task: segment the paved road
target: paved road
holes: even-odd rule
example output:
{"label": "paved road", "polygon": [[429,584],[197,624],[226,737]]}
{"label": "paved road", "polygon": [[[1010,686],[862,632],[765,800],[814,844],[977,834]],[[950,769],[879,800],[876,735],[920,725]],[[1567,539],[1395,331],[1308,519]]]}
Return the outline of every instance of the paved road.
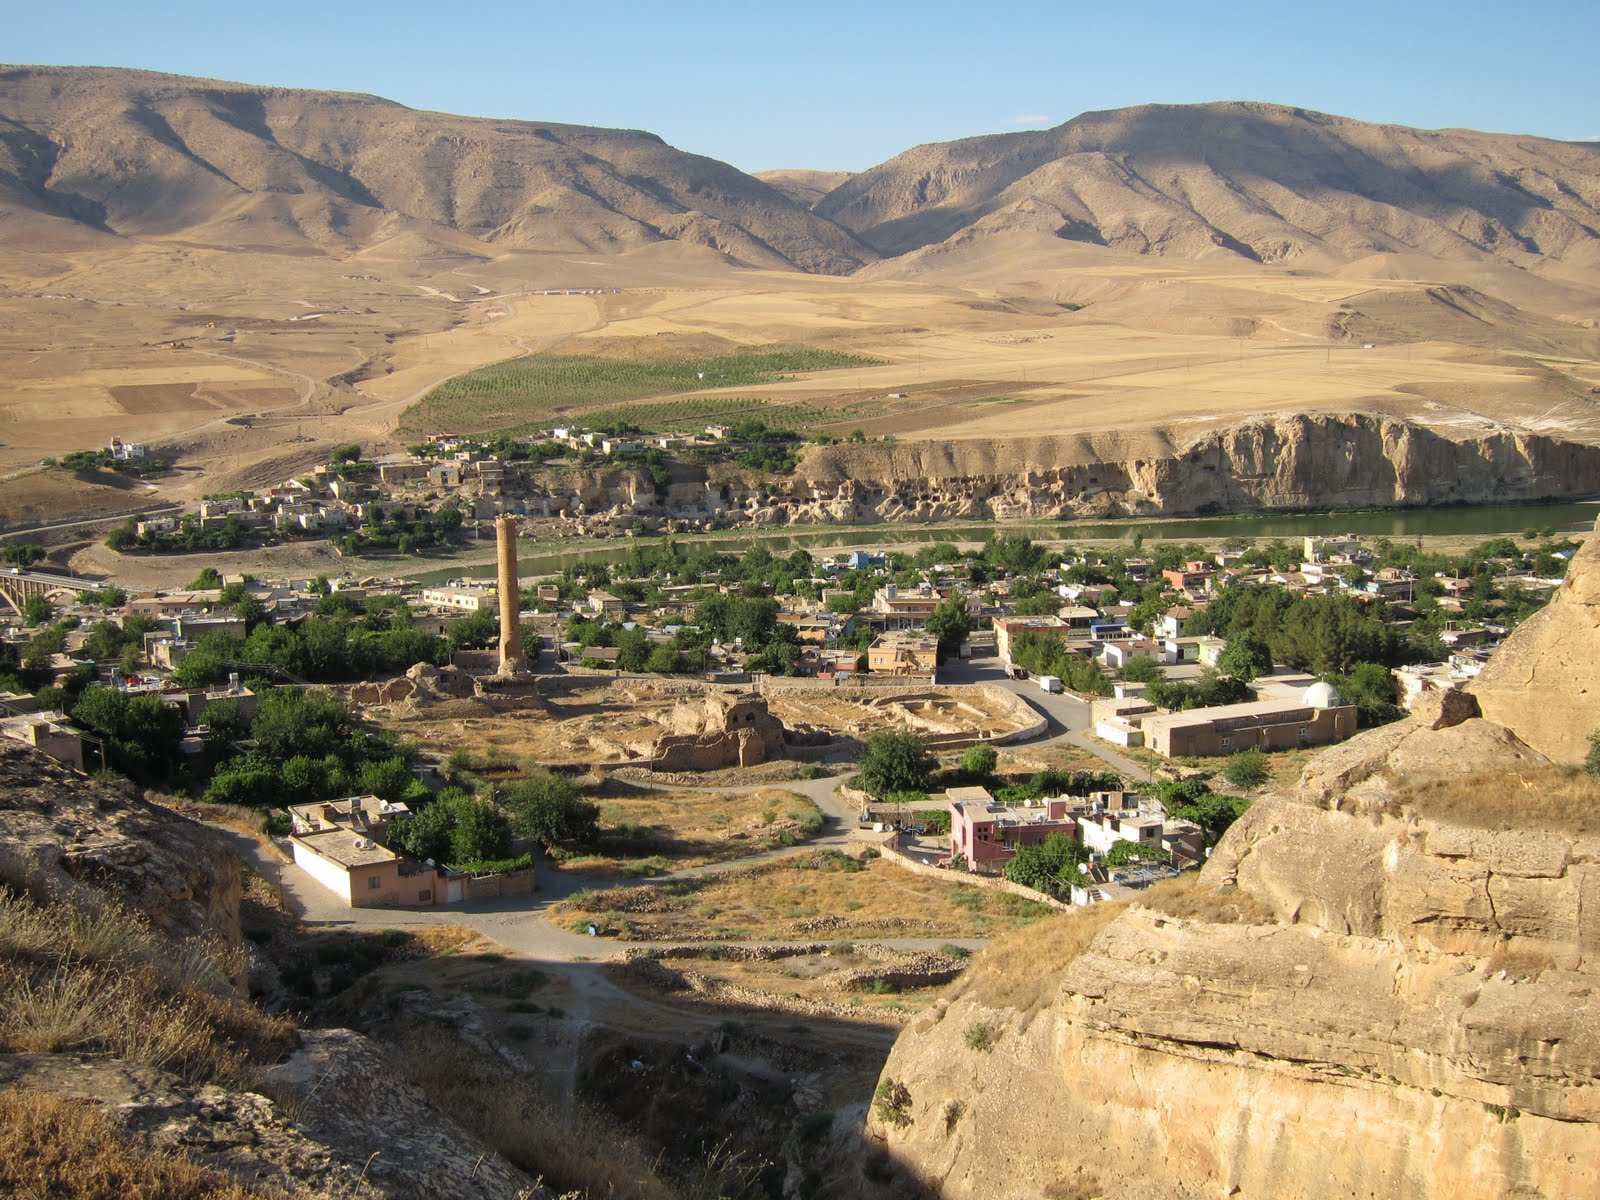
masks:
{"label": "paved road", "polygon": [[1015,680],[1009,677],[996,656],[968,660],[955,660],[940,668],[940,682],[953,684],[986,683],[1011,691],[1042,715],[1048,723],[1045,738],[1026,744],[1033,746],[1068,744],[1085,750],[1099,758],[1131,781],[1149,780],[1153,775],[1148,767],[1119,753],[1093,737],[1090,719],[1090,704],[1066,693],[1054,694],[1042,691],[1035,680]]}

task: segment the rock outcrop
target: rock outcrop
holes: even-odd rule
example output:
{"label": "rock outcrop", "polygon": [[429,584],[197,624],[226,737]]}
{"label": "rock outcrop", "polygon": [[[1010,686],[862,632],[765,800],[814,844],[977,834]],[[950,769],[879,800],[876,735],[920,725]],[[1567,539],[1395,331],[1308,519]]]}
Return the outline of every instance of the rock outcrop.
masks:
{"label": "rock outcrop", "polygon": [[654,768],[664,771],[695,771],[754,766],[784,754],[785,730],[782,721],[770,713],[766,700],[758,696],[711,691],[702,698],[680,699],[669,718],[669,731],[657,740],[651,757]]}
{"label": "rock outcrop", "polygon": [[1415,719],[1364,734],[1316,758],[1294,790],[1258,801],[1230,830],[1197,880],[1121,913],[1058,969],[1040,1000],[1015,998],[1015,981],[982,974],[948,1006],[903,1034],[890,1057],[868,1131],[919,1180],[950,1200],[1048,1195],[1306,1197],[1580,1197],[1600,1193],[1600,919],[1600,789],[1555,767],[1587,717],[1546,719],[1600,654],[1589,598],[1600,588],[1600,554],[1580,555],[1557,607],[1510,639],[1508,666],[1478,689],[1485,717],[1460,696]]}
{"label": "rock outcrop", "polygon": [[221,834],[134,794],[130,785],[119,789],[93,783],[60,764],[20,744],[0,739],[0,879],[21,882],[70,902],[79,892],[110,892],[128,906],[146,915],[155,926],[177,936],[214,935],[233,945],[239,944],[240,865]]}
{"label": "rock outcrop", "polygon": [[1502,430],[1458,439],[1406,421],[1366,415],[1333,413],[1263,418],[1182,443],[1166,433],[1137,448],[1110,434],[1046,437],[1016,441],[975,440],[811,447],[789,477],[750,477],[731,467],[702,468],[680,463],[672,482],[659,492],[641,471],[539,472],[526,479],[535,518],[624,525],[638,518],[758,525],[1097,518],[1330,507],[1377,507],[1504,503],[1592,495],[1600,484],[1600,447]]}
{"label": "rock outcrop", "polygon": [[[1529,618],[1524,627],[1494,656],[1470,688],[1486,717],[1512,728],[1532,746],[1556,761],[1575,762],[1585,758],[1589,737],[1600,730],[1600,660],[1595,653],[1600,644],[1600,538],[1589,539],[1570,565],[1568,576],[1550,604]],[[1530,706],[1530,696],[1547,697],[1549,702]]]}

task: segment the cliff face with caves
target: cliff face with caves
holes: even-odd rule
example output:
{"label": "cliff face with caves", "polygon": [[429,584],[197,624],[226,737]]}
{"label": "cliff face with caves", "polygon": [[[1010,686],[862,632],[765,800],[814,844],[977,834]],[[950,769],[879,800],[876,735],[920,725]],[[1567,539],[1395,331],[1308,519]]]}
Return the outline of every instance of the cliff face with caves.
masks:
{"label": "cliff face with caves", "polygon": [[1362,415],[1300,415],[1239,425],[1181,446],[1162,438],[1138,450],[1111,434],[1006,441],[910,442],[883,445],[812,447],[792,475],[759,478],[730,467],[680,466],[662,491],[639,471],[547,472],[532,479],[536,511],[546,516],[641,515],[732,519],[756,525],[909,521],[1057,519],[1245,511],[1279,508],[1483,504],[1585,496],[1600,491],[1600,448],[1531,434],[1500,432],[1456,440],[1408,422]]}
{"label": "cliff face with caves", "polygon": [[1407,721],[1365,733],[1320,755],[1288,793],[1262,799],[1229,831],[1200,875],[1119,914],[1073,914],[1035,932],[1036,950],[978,960],[964,991],[902,1035],[883,1072],[898,1105],[876,1105],[868,1134],[918,1182],[950,1200],[1049,1195],[1307,1197],[1580,1197],[1600,1192],[1600,786],[1565,768],[1600,722],[1600,538],[1591,539],[1546,615],[1517,632],[1474,694],[1435,696]]}

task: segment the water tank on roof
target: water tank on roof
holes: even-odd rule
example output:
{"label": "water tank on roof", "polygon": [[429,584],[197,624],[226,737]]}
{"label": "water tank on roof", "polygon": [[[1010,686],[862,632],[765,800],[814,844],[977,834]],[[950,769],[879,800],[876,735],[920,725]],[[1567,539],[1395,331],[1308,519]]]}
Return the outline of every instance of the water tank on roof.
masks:
{"label": "water tank on roof", "polygon": [[1336,688],[1330,683],[1319,681],[1306,689],[1302,696],[1302,703],[1315,708],[1328,708],[1338,706],[1344,703],[1342,698]]}

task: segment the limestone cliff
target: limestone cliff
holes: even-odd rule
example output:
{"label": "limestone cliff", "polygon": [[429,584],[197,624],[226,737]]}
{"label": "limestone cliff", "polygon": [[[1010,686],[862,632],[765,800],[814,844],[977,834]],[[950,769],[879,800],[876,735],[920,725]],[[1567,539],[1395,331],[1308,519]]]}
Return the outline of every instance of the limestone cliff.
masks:
{"label": "limestone cliff", "polygon": [[660,491],[642,471],[546,471],[529,478],[533,513],[547,517],[670,517],[756,524],[1045,519],[1250,511],[1275,508],[1395,506],[1509,502],[1588,496],[1600,490],[1600,447],[1507,430],[1457,439],[1406,421],[1357,414],[1304,414],[1250,422],[1183,443],[1169,431],[1133,441],[1110,433],[1011,440],[980,440],[811,447],[791,476],[758,477],[731,467],[680,464]]}
{"label": "limestone cliff", "polygon": [[[1308,1197],[1579,1197],[1600,1193],[1600,939],[1600,786],[1549,762],[1539,745],[1566,759],[1568,741],[1548,735],[1547,713],[1565,698],[1545,681],[1592,688],[1600,643],[1589,599],[1600,584],[1600,554],[1583,554],[1552,616],[1517,633],[1506,650],[1519,672],[1488,680],[1483,697],[1494,722],[1461,697],[1324,753],[1289,793],[1261,800],[1227,834],[1200,876],[1084,932],[1094,914],[1062,917],[1054,949],[1046,926],[1026,956],[1000,946],[996,968],[979,963],[964,991],[902,1036],[888,1061],[869,1132],[920,1181],[950,1200],[1048,1195]],[[1511,691],[1523,677],[1533,682],[1514,705]]]}

